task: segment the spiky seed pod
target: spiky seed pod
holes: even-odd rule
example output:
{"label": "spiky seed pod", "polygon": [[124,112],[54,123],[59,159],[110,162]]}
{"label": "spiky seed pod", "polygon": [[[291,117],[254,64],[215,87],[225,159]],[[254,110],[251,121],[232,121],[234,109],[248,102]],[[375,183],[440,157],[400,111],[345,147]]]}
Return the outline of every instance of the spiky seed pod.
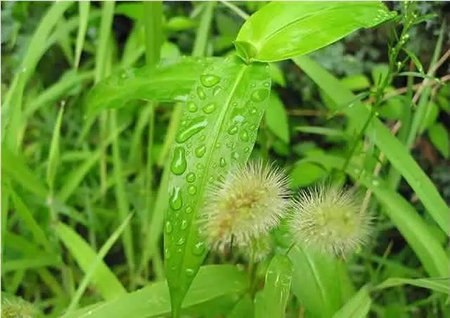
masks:
{"label": "spiky seed pod", "polygon": [[271,165],[264,164],[259,161],[232,168],[223,181],[213,185],[207,192],[200,228],[211,248],[221,251],[233,241],[233,245],[240,246],[249,246],[252,240],[266,233],[279,224],[279,220],[284,214],[289,203],[288,199],[289,193],[287,178],[281,170]]}
{"label": "spiky seed pod", "polygon": [[321,252],[331,254],[338,256],[344,256],[366,242],[370,232],[371,218],[369,214],[365,211],[361,211],[361,201],[353,191],[343,189],[337,186],[326,186],[322,185],[311,189],[300,191],[298,198],[295,202],[290,227],[293,236],[297,243],[303,244]]}
{"label": "spiky seed pod", "polygon": [[6,296],[2,295],[1,317],[8,318],[30,318],[40,316],[38,311],[32,304],[27,302],[21,298],[13,296]]}

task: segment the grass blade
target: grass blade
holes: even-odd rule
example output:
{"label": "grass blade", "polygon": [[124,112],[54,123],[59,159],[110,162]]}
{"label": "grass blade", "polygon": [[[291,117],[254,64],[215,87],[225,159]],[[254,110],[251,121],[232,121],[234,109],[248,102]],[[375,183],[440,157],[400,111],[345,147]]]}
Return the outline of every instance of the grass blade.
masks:
{"label": "grass blade", "polygon": [[74,67],[78,68],[81,55],[85,39],[88,23],[90,5],[90,1],[81,1],[78,3],[79,7],[79,17],[80,19],[78,31],[76,43]]}
{"label": "grass blade", "polygon": [[169,184],[169,209],[166,215],[165,239],[166,272],[171,293],[172,304],[175,317],[179,314],[182,301],[206,253],[203,240],[199,234],[197,220],[207,186],[218,178],[222,178],[232,165],[246,163],[256,138],[257,129],[267,104],[270,91],[270,77],[267,67],[263,64],[246,65],[234,57],[206,70],[194,86],[190,99],[186,102],[170,160],[171,164],[171,172]]}
{"label": "grass blade", "polygon": [[47,183],[49,187],[51,195],[53,193],[54,183],[55,176],[59,159],[59,152],[60,134],[63,112],[64,114],[64,107],[61,107],[58,113],[57,119],[55,124],[51,141],[48,159],[47,174]]}
{"label": "grass blade", "polygon": [[424,288],[449,295],[450,295],[450,283],[448,277],[444,278],[423,278],[417,279],[397,278],[393,277],[389,278],[380,284],[375,287],[375,289],[383,289],[392,287],[405,285],[405,284]]}
{"label": "grass blade", "polygon": [[[80,236],[70,227],[62,223],[58,223],[55,227],[55,231],[62,243],[66,246],[82,270],[87,273],[98,257],[97,253],[86,243],[84,239]],[[102,260],[92,275],[92,280],[102,297],[107,300],[116,298],[117,297],[126,294],[126,291],[118,279]]]}
{"label": "grass blade", "polygon": [[342,308],[333,315],[333,318],[346,318],[350,317],[355,318],[362,318],[366,317],[369,312],[371,304],[371,300],[368,289],[367,287],[362,287]]}

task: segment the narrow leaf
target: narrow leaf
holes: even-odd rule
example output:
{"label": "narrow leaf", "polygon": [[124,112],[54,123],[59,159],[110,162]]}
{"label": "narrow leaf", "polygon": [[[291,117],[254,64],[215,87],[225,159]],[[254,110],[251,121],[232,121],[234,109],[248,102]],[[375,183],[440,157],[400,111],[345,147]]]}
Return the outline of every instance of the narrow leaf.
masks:
{"label": "narrow leaf", "polygon": [[257,64],[247,65],[234,57],[206,69],[195,84],[183,111],[171,157],[171,175],[169,181],[169,209],[166,217],[165,232],[165,247],[166,271],[171,294],[172,304],[175,316],[190,285],[207,251],[202,238],[199,234],[197,218],[201,210],[204,196],[208,184],[224,177],[230,167],[247,161],[255,141],[260,120],[266,107],[270,91],[270,77],[267,65]]}
{"label": "narrow leaf", "polygon": [[51,141],[48,159],[47,174],[47,184],[52,191],[54,184],[54,180],[58,162],[59,160],[59,143],[61,126],[63,113],[64,111],[64,107],[61,107],[58,113],[58,115],[53,131],[52,139]]}
{"label": "narrow leaf", "polygon": [[437,292],[444,293],[450,296],[450,282],[448,277],[444,278],[422,278],[418,279],[396,278],[389,278],[380,284],[375,287],[375,289],[383,289],[392,287],[406,285],[404,284],[420,287],[429,289]]}
{"label": "narrow leaf", "polygon": [[282,255],[275,255],[271,261],[267,270],[264,288],[261,294],[261,300],[256,302],[255,317],[263,317],[284,318],[286,306],[290,292],[293,269],[292,264],[286,256]]}
{"label": "narrow leaf", "polygon": [[86,33],[88,24],[89,13],[90,3],[89,1],[81,1],[78,3],[79,7],[79,17],[80,19],[78,31],[76,43],[75,54],[75,59],[74,64],[75,68],[78,68],[79,63],[84,43]]}
{"label": "narrow leaf", "polygon": [[391,12],[380,2],[322,2],[271,2],[251,16],[243,25],[237,37],[235,45],[241,57],[247,60],[254,60],[268,62],[287,59],[314,51],[334,42],[361,28],[369,28],[381,23],[395,16],[395,12]]}
{"label": "narrow leaf", "polygon": [[368,288],[364,286],[338,311],[333,315],[333,318],[346,318],[350,317],[355,318],[362,318],[366,317],[369,312],[371,304],[371,297],[370,299]]}
{"label": "narrow leaf", "polygon": [[[84,239],[77,234],[72,228],[62,223],[58,223],[55,227],[56,233],[60,239],[70,252],[80,267],[84,272],[88,272],[91,266],[95,261],[97,257],[97,253],[86,243]],[[101,261],[92,277],[92,281],[97,288],[102,297],[107,300],[115,298],[126,293],[125,289],[117,278],[103,261]]]}

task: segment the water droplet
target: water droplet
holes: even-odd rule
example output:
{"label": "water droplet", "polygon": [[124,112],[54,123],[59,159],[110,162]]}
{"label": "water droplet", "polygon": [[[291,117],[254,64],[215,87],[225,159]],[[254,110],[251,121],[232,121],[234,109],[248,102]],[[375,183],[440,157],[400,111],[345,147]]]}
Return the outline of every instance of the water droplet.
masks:
{"label": "water droplet", "polygon": [[196,112],[198,109],[197,105],[194,102],[190,101],[187,103],[187,107],[190,112]]}
{"label": "water droplet", "polygon": [[206,146],[205,145],[201,145],[197,147],[194,152],[195,152],[195,155],[199,158],[203,157],[204,153],[205,155],[206,150]]}
{"label": "water droplet", "polygon": [[270,83],[269,82],[265,82],[264,85],[265,87],[269,87],[270,85]]}
{"label": "water droplet", "polygon": [[193,136],[205,128],[208,124],[204,117],[199,117],[195,119],[194,119],[189,126],[184,129],[177,135],[176,140],[177,142],[182,143],[186,141]]}
{"label": "water droplet", "polygon": [[185,150],[182,146],[177,146],[174,151],[174,155],[171,164],[171,171],[176,175],[180,175],[184,173],[186,169],[187,164],[185,156]]}
{"label": "water droplet", "polygon": [[237,133],[238,129],[238,127],[234,125],[232,126],[230,126],[228,130],[228,133],[231,135],[233,135]]}
{"label": "water droplet", "polygon": [[167,247],[165,250],[165,258],[168,259],[171,257],[171,254],[169,249]]}
{"label": "water droplet", "polygon": [[192,213],[193,211],[192,207],[188,206],[187,206],[185,210],[185,213],[188,214]]}
{"label": "water droplet", "polygon": [[196,165],[197,169],[202,170],[204,169],[204,167],[201,163],[197,163]]}
{"label": "water droplet", "polygon": [[206,98],[206,95],[204,91],[201,87],[197,87],[197,94],[200,99],[203,100]]}
{"label": "water droplet", "polygon": [[237,152],[233,152],[232,154],[232,158],[235,160],[237,160],[239,158],[239,154]]}
{"label": "water droplet", "polygon": [[204,136],[203,134],[200,138],[201,141],[204,141],[206,138],[205,134]]}
{"label": "water droplet", "polygon": [[186,180],[190,183],[194,182],[196,178],[196,175],[192,172],[188,173],[186,176]]}
{"label": "water droplet", "polygon": [[213,183],[214,181],[214,177],[212,176],[211,175],[208,179],[209,183]]}
{"label": "water droplet", "polygon": [[188,268],[185,270],[186,274],[186,275],[191,276],[192,276],[196,273],[195,272],[193,269],[189,268]]}
{"label": "water droplet", "polygon": [[245,153],[248,153],[249,151],[249,147],[245,147],[244,150]]}
{"label": "water droplet", "polygon": [[171,221],[167,221],[165,224],[165,233],[168,234],[169,234],[173,231],[173,227],[171,223],[169,222]]}
{"label": "water droplet", "polygon": [[255,102],[261,102],[267,98],[269,94],[269,91],[266,89],[257,89],[252,93],[250,98]]}
{"label": "water droplet", "polygon": [[256,114],[257,110],[256,107],[252,107],[251,111],[250,109],[250,114]]}
{"label": "water droplet", "polygon": [[220,158],[220,163],[219,163],[221,167],[225,167],[226,166],[226,162],[224,158],[222,158],[224,157]]}
{"label": "water droplet", "polygon": [[182,206],[182,199],[180,191],[180,187],[174,187],[172,190],[169,200],[170,207],[174,210],[176,211],[180,209]]}
{"label": "water droplet", "polygon": [[220,148],[221,145],[218,141],[215,145],[215,148]]}
{"label": "water droplet", "polygon": [[205,245],[204,242],[200,242],[196,243],[193,247],[193,254],[198,256],[202,255],[205,249]]}
{"label": "water droplet", "polygon": [[188,223],[186,219],[183,219],[180,226],[181,229],[184,230],[188,227]]}
{"label": "water droplet", "polygon": [[246,130],[242,130],[239,135],[240,140],[243,141],[247,141],[249,140],[249,136],[247,131]]}
{"label": "water droplet", "polygon": [[205,74],[207,75],[202,75],[200,78],[201,83],[206,87],[211,87],[217,84],[220,80],[221,79],[217,76],[210,74]]}
{"label": "water droplet", "polygon": [[184,237],[180,237],[176,243],[176,245],[180,246],[184,244],[185,243],[185,239]]}
{"label": "water droplet", "polygon": [[214,103],[211,103],[207,105],[202,108],[202,109],[204,113],[208,114],[212,113],[215,109],[216,107]]}
{"label": "water droplet", "polygon": [[213,91],[213,96],[217,96],[222,90],[222,87],[218,86],[214,88]]}
{"label": "water droplet", "polygon": [[192,195],[193,195],[195,194],[197,190],[196,186],[192,185],[189,185],[188,188],[188,193]]}

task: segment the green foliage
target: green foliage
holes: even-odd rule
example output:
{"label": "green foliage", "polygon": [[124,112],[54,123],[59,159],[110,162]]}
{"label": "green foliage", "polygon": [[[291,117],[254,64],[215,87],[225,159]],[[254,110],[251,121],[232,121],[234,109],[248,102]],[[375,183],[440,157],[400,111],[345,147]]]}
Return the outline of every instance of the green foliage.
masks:
{"label": "green foliage", "polygon": [[[448,41],[444,6],[436,3],[328,2],[262,2],[122,3],[114,2],[2,3],[2,187],[2,316],[95,317],[298,317],[356,317],[402,315],[445,316],[448,299],[448,203],[450,184],[448,171],[449,137],[445,124],[448,117],[450,89],[444,67],[448,55],[443,48]],[[351,253],[334,256],[310,248],[308,237],[291,235],[295,209],[260,239],[265,251],[261,255],[250,246],[239,246],[235,236],[223,249],[210,249],[201,228],[210,194],[236,166],[244,166],[249,159],[279,168],[278,175],[288,174],[291,199],[304,187],[332,184],[347,188],[362,199],[354,206],[372,217],[368,242]],[[257,201],[250,190],[245,198],[236,194],[233,200],[245,200],[249,218]],[[220,200],[216,200],[229,215],[237,212]],[[217,229],[218,233],[230,227],[231,221]]]}

